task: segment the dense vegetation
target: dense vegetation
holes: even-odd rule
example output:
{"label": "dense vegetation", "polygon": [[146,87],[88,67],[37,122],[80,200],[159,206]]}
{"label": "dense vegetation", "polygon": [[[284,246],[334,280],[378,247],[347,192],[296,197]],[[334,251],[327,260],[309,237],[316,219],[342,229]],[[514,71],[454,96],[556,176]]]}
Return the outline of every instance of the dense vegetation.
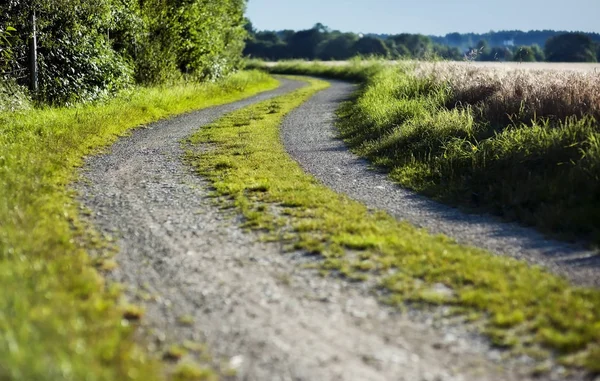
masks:
{"label": "dense vegetation", "polygon": [[9,0],[0,4],[0,70],[4,82],[15,81],[21,85],[28,85],[28,67],[30,60],[30,37],[32,33],[31,15],[36,11],[39,70],[39,92],[33,95],[40,101],[56,104],[69,104],[101,98],[134,84],[156,84],[179,78],[184,74],[199,79],[216,79],[228,74],[238,66],[245,33],[243,25],[244,0],[205,1],[197,0],[180,0],[167,2],[159,0]]}
{"label": "dense vegetation", "polygon": [[[442,236],[434,236],[379,211],[370,210],[366,206],[328,188],[309,175],[286,153],[280,138],[280,125],[285,115],[328,83],[310,78],[311,85],[289,94],[254,105],[230,114],[196,133],[191,140],[198,146],[189,153],[189,159],[202,175],[209,178],[226,207],[235,207],[246,216],[245,225],[266,234],[265,238],[284,242],[290,251],[301,250],[314,254],[310,263],[325,275],[330,274],[354,281],[367,280],[389,303],[403,307],[409,302],[412,306],[446,305],[450,314],[464,316],[497,345],[511,350],[514,355],[528,355],[542,363],[535,371],[541,374],[550,367],[544,361],[554,353],[563,365],[585,368],[591,372],[600,371],[600,291],[573,287],[563,279],[518,260],[459,245]],[[347,78],[366,73],[365,67],[359,65],[344,68],[304,67],[304,72],[342,74]],[[435,293],[435,286],[442,284],[453,291],[446,294]],[[396,81],[402,73],[395,69],[391,73]],[[383,103],[384,110],[389,110],[389,103]],[[393,87],[393,82],[386,81],[384,85]],[[238,160],[242,152],[245,160]]]}
{"label": "dense vegetation", "polygon": [[251,57],[269,60],[298,59],[344,60],[357,56],[377,56],[391,59],[404,58],[425,59],[438,58],[452,60],[462,60],[466,58],[481,61],[506,61],[529,62],[546,60],[556,62],[595,62],[600,59],[600,35],[588,33],[564,33],[551,31],[529,32],[496,32],[483,35],[454,33],[439,37],[416,34],[380,35],[363,35],[332,30],[318,23],[312,29],[297,31],[286,30],[280,31],[256,31],[250,23],[246,25],[249,35],[244,54]]}
{"label": "dense vegetation", "polygon": [[363,85],[355,101],[347,104],[340,112],[340,129],[343,136],[356,151],[389,170],[393,179],[406,186],[442,200],[492,211],[503,216],[537,226],[546,231],[569,237],[584,237],[600,243],[600,123],[600,84],[597,74],[589,73],[550,71],[528,72],[474,68],[467,65],[429,64],[385,66],[376,64],[330,67],[326,65],[291,62],[270,69],[276,72],[325,75],[362,80]]}

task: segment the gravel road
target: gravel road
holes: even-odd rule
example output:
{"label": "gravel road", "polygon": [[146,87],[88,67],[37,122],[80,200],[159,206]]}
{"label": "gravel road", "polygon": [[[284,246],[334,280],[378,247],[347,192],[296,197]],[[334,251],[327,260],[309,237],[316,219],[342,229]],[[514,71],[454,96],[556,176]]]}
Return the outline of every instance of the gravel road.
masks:
{"label": "gravel road", "polygon": [[[393,309],[383,306],[362,286],[320,276],[304,265],[312,259],[299,253],[282,255],[280,244],[259,242],[256,236],[239,228],[239,217],[219,209],[209,197],[210,186],[182,162],[181,140],[202,126],[235,109],[293,90],[302,84],[284,80],[280,89],[239,102],[188,114],[138,129],[112,146],[107,153],[89,158],[82,172],[82,180],[76,185],[82,204],[91,210],[91,221],[101,232],[114,238],[120,248],[116,258],[119,267],[111,274],[112,279],[126,284],[128,297],[146,308],[141,330],[150,350],[164,350],[168,345],[186,340],[206,344],[216,364],[222,361],[237,372],[230,378],[242,380],[405,380],[416,381],[439,380],[526,380],[515,367],[508,369],[498,363],[500,355],[457,327],[415,321]],[[311,101],[306,124],[296,112],[286,123],[287,139],[294,124],[311,127],[315,120],[311,112],[320,111],[329,123],[336,101],[348,94],[349,86],[335,82],[334,88]]]}
{"label": "gravel road", "polygon": [[339,138],[334,124],[336,111],[341,101],[348,99],[355,89],[355,85],[331,80],[332,87],[319,93],[289,115],[283,124],[282,133],[285,146],[290,155],[295,158],[305,171],[310,173],[329,187],[371,207],[384,210],[401,220],[406,220],[435,234],[446,234],[459,242],[483,248],[498,254],[504,254],[545,267],[556,273],[567,277],[577,285],[600,287],[600,256],[598,252],[574,245],[547,239],[533,229],[524,227],[514,223],[507,223],[489,215],[465,214],[457,209],[441,204],[402,188],[390,181],[385,174],[372,170],[367,162],[350,152]]}

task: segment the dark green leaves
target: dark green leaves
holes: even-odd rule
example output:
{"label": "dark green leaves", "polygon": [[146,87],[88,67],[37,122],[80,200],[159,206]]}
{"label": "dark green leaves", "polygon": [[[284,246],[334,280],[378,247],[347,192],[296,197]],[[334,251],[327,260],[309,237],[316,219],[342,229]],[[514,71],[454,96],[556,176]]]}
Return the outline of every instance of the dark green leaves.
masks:
{"label": "dark green leaves", "polygon": [[[42,102],[54,104],[68,104],[91,101],[109,96],[135,82],[144,84],[163,83],[185,76],[200,80],[211,80],[227,75],[238,67],[245,36],[243,15],[245,4],[244,0],[224,0],[219,2],[198,0],[35,0],[27,2],[12,0],[0,5],[0,72],[15,71],[13,78],[26,86],[30,51],[30,39],[32,31],[30,20],[32,9],[36,9],[40,91],[37,96]],[[20,25],[19,31],[12,28],[1,29],[5,25]]]}

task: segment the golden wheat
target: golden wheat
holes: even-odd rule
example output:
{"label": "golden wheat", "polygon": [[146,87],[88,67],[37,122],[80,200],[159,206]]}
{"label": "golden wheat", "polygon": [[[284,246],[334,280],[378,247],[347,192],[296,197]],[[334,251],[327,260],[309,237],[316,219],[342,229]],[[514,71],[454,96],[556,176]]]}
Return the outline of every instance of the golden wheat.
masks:
{"label": "golden wheat", "polygon": [[415,72],[418,76],[431,78],[434,82],[447,84],[452,92],[452,101],[450,107],[465,105],[477,105],[490,121],[516,120],[527,122],[537,118],[546,118],[563,120],[572,116],[582,117],[591,116],[600,122],[600,70],[582,70],[576,65],[547,65],[545,69],[538,69],[540,66],[498,65],[467,63],[438,62],[440,63],[419,63],[415,65]]}

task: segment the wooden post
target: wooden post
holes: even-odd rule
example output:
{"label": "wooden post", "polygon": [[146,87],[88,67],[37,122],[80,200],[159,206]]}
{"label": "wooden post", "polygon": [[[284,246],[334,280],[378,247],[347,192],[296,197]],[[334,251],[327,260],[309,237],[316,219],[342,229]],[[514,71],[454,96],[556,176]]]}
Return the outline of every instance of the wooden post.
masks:
{"label": "wooden post", "polygon": [[30,90],[35,94],[38,90],[38,78],[37,55],[37,47],[36,24],[36,16],[35,9],[32,9],[31,14],[31,19],[32,35],[30,41]]}

